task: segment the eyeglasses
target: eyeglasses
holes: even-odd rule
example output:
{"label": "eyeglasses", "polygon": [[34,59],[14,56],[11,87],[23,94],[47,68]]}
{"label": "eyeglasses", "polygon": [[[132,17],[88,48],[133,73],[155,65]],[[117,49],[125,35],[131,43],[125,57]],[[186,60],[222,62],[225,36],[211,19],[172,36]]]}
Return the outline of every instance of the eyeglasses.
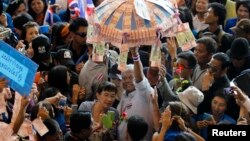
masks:
{"label": "eyeglasses", "polygon": [[83,38],[85,38],[87,34],[86,32],[75,32],[75,34]]}

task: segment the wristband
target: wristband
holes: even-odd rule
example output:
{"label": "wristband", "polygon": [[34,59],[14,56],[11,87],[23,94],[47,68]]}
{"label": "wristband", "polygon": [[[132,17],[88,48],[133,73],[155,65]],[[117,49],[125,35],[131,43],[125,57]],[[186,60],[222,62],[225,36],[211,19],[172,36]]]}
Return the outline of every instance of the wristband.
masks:
{"label": "wristband", "polygon": [[137,55],[132,57],[133,59],[133,61],[139,61],[140,59],[140,55],[139,54]]}

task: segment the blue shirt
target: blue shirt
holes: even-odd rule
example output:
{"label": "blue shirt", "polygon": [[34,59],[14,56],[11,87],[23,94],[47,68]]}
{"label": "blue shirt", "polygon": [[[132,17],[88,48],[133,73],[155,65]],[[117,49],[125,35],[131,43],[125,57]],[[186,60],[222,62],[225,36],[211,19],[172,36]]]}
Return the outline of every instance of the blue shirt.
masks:
{"label": "blue shirt", "polygon": [[[224,114],[220,117],[219,121],[215,124],[218,125],[223,125],[221,124],[226,125],[224,124],[229,125],[235,125],[236,123],[236,121],[232,118],[229,116],[225,114]],[[206,120],[210,120],[212,115],[207,113],[203,113],[203,114],[193,116],[192,119],[193,120],[196,122],[199,121]],[[206,141],[207,139],[207,128],[204,128],[200,130],[200,134]]]}
{"label": "blue shirt", "polygon": [[224,30],[226,32],[234,35],[234,33],[230,28],[234,27],[235,25],[236,27],[237,19],[238,18],[230,18],[232,19],[228,19],[226,22]]}
{"label": "blue shirt", "polygon": [[164,136],[164,141],[175,141],[176,136],[182,132],[184,131],[172,129],[169,129]]}

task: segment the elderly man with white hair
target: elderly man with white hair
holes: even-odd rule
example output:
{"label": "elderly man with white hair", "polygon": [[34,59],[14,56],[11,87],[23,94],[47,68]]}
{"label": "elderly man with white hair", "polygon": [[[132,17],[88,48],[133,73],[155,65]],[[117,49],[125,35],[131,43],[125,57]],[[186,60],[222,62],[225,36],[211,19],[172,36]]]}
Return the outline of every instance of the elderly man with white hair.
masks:
{"label": "elderly man with white hair", "polygon": [[117,108],[121,116],[125,117],[120,124],[118,128],[119,140],[123,141],[127,140],[126,135],[127,127],[127,123],[126,119],[127,119],[132,116],[137,115],[141,116],[144,118],[148,125],[148,131],[145,139],[150,141],[153,133],[153,108],[151,100],[151,94],[153,93],[153,89],[150,85],[146,77],[144,76],[143,71],[142,65],[138,51],[138,48],[133,48],[130,50],[133,57],[134,65],[128,65],[126,71],[122,72],[122,85],[125,92],[122,96],[119,104]]}

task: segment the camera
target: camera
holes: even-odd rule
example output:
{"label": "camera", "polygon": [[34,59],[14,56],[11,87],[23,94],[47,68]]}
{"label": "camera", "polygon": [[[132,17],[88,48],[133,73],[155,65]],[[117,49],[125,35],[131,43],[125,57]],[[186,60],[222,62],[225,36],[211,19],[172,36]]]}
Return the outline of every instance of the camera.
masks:
{"label": "camera", "polygon": [[227,94],[233,94],[233,91],[231,87],[227,87],[229,88],[224,88],[224,93]]}

